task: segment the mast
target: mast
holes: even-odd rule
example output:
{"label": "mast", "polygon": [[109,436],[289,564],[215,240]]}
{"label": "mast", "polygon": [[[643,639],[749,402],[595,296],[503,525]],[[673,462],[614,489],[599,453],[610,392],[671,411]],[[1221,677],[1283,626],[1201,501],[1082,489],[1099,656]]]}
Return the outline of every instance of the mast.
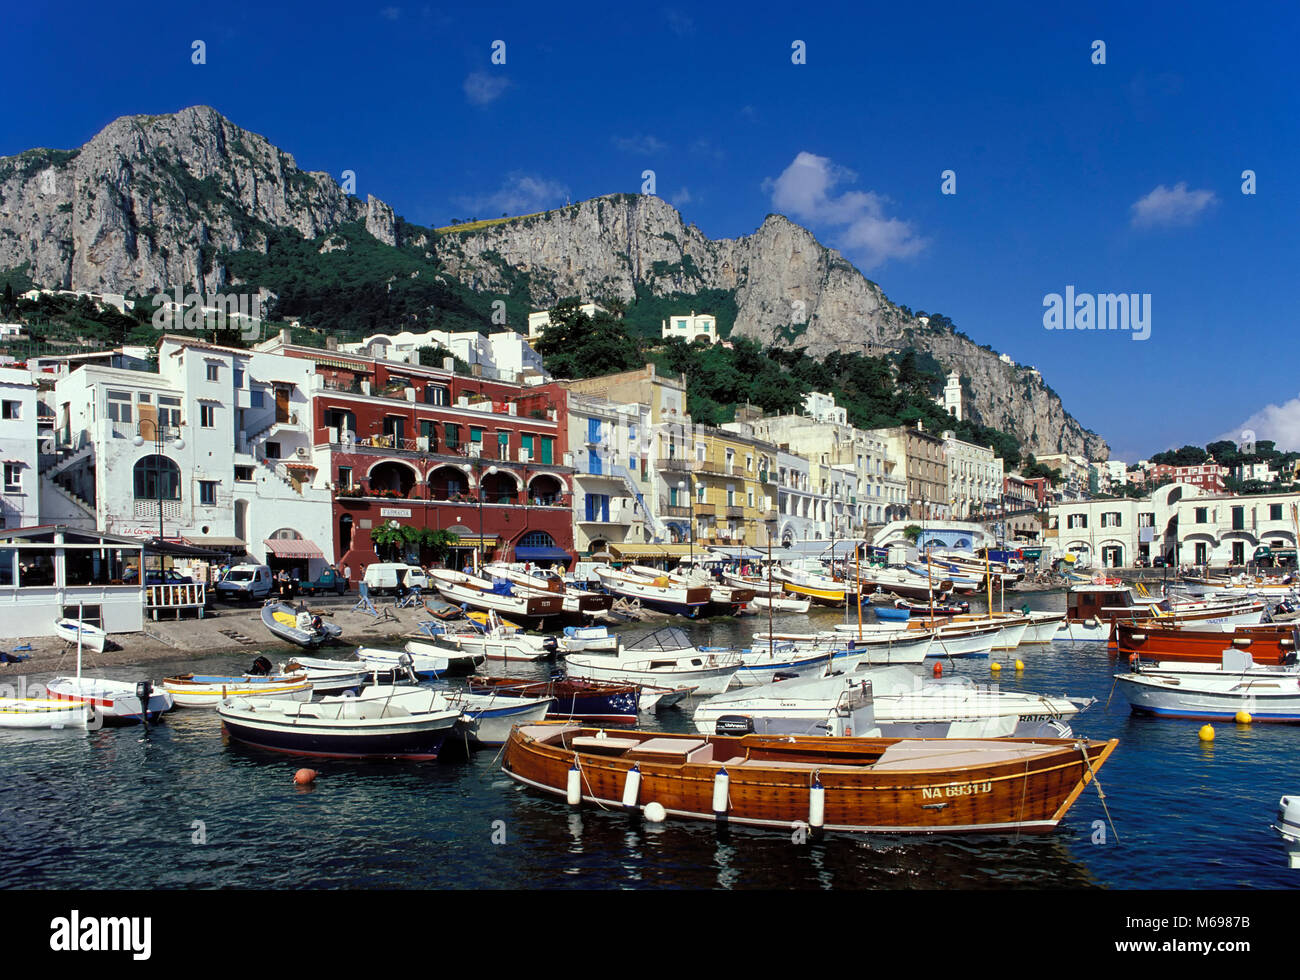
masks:
{"label": "mast", "polygon": [[860,549],[855,548],[855,568],[856,578],[857,600],[858,635],[860,640],[862,637],[862,607],[860,565]]}

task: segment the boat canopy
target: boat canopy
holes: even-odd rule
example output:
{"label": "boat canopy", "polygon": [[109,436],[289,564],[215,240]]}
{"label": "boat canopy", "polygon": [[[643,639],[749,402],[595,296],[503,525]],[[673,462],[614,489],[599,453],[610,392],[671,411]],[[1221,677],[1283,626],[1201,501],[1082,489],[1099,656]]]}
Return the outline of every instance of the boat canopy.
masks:
{"label": "boat canopy", "polygon": [[639,638],[626,649],[630,650],[651,651],[673,651],[692,648],[693,645],[689,637],[680,627],[664,627]]}

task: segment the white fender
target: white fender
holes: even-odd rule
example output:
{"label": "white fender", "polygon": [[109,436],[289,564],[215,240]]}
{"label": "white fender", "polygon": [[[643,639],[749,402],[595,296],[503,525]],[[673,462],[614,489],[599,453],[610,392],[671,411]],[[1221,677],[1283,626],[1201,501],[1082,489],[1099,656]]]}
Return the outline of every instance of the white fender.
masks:
{"label": "white fender", "polygon": [[636,807],[640,787],[641,777],[639,766],[634,765],[627,775],[623,794],[622,803],[625,808],[632,809]]}
{"label": "white fender", "polygon": [[814,774],[812,786],[810,790],[809,811],[809,827],[819,829],[824,826],[825,792],[817,774]]}
{"label": "white fender", "polygon": [[582,774],[576,759],[568,772],[567,777],[566,800],[569,806],[578,806],[581,801],[581,782]]}
{"label": "white fender", "polygon": [[729,776],[725,768],[720,768],[715,775],[712,802],[712,809],[715,817],[720,818],[725,817],[728,808],[729,788]]}

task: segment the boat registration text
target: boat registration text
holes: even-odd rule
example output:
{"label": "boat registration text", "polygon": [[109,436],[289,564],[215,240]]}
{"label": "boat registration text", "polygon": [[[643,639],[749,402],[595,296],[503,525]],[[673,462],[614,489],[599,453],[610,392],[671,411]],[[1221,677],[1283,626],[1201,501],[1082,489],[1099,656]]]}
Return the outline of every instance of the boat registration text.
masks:
{"label": "boat registration text", "polygon": [[992,788],[992,782],[984,782],[982,783],[956,784],[943,787],[922,788],[922,799],[947,798],[958,797],[990,792]]}

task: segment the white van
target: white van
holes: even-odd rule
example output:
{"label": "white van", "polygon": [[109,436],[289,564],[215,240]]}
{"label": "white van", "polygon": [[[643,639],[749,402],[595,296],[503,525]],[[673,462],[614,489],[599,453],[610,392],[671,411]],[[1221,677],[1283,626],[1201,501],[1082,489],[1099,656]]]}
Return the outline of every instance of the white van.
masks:
{"label": "white van", "polygon": [[367,567],[362,580],[372,594],[388,592],[396,593],[402,588],[419,588],[423,591],[429,591],[430,583],[421,567],[407,565],[403,563],[375,563]]}
{"label": "white van", "polygon": [[215,587],[219,598],[228,601],[263,599],[270,595],[274,586],[271,571],[267,565],[244,564],[232,567]]}

